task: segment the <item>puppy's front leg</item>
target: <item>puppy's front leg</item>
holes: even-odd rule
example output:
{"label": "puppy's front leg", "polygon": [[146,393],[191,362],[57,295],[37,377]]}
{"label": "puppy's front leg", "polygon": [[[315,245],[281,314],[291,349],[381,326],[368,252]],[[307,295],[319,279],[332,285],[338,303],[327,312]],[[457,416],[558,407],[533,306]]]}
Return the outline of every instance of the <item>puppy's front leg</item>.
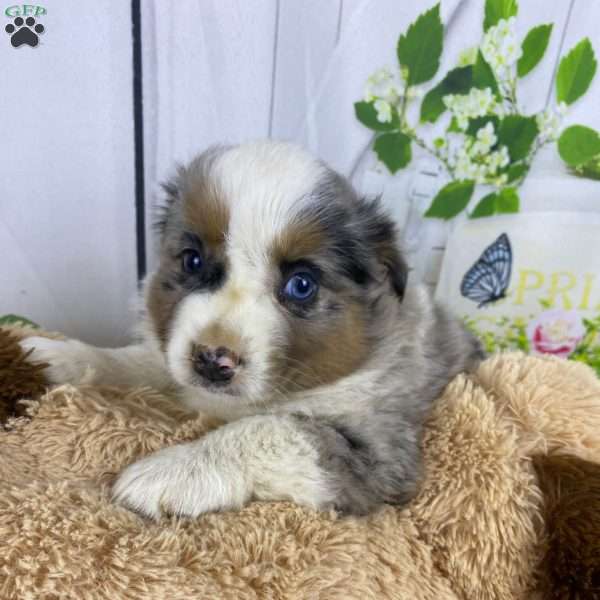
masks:
{"label": "puppy's front leg", "polygon": [[164,449],[129,466],[118,478],[113,491],[115,500],[147,516],[156,517],[163,513],[194,517],[205,512],[239,508],[251,499],[276,500],[291,500],[304,505],[319,507],[334,503],[335,487],[329,475],[320,465],[318,449],[311,435],[304,432],[294,417],[269,415],[245,418],[226,425],[194,442]]}
{"label": "puppy's front leg", "polygon": [[251,499],[266,500],[288,500],[314,508],[334,506],[348,513],[364,514],[383,502],[405,502],[414,494],[418,471],[418,451],[415,435],[402,436],[402,428],[387,428],[399,436],[392,442],[383,430],[378,438],[370,440],[352,433],[352,424],[322,420],[293,414],[249,417],[226,425],[195,442],[167,448],[129,466],[119,477],[114,487],[114,496],[117,501],[148,516],[157,517],[162,513],[194,517],[205,512],[239,508]]}
{"label": "puppy's front leg", "polygon": [[43,337],[27,337],[20,344],[24,351],[31,351],[30,361],[49,364],[44,374],[49,381],[56,384],[69,383],[77,384],[82,382],[98,384],[132,386],[146,385],[160,389],[168,389],[172,381],[168,374],[164,361],[158,350],[147,345],[141,344],[118,348],[100,348],[75,340],[56,340]]}

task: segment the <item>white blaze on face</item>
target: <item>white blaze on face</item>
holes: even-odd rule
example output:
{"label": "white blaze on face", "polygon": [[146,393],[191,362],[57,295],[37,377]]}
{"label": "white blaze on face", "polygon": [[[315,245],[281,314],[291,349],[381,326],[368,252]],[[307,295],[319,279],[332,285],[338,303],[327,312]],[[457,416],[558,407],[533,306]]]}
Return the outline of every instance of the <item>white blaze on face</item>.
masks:
{"label": "white blaze on face", "polygon": [[227,260],[225,284],[216,291],[192,293],[180,302],[172,325],[167,351],[168,365],[176,381],[183,386],[194,386],[199,396],[202,391],[194,384],[195,378],[190,359],[192,344],[203,344],[203,333],[218,325],[220,330],[235,334],[240,340],[240,348],[231,348],[242,358],[242,365],[225,393],[213,394],[223,402],[238,403],[240,396],[254,403],[266,402],[273,393],[268,374],[270,362],[286,339],[287,321],[276,299],[275,288],[278,265],[274,265],[268,251],[277,234],[283,231],[297,212],[311,200],[311,194],[325,173],[325,167],[293,145],[268,143],[246,144],[227,151],[216,160],[212,172],[221,200],[228,205],[230,214],[225,251]]}
{"label": "white blaze on face", "polygon": [[311,194],[326,173],[325,167],[298,147],[282,143],[260,142],[234,148],[219,157],[215,165],[215,172],[225,200],[230,208],[229,242],[232,250],[244,253],[254,260],[262,259],[276,235],[285,229],[298,211],[311,201]]}

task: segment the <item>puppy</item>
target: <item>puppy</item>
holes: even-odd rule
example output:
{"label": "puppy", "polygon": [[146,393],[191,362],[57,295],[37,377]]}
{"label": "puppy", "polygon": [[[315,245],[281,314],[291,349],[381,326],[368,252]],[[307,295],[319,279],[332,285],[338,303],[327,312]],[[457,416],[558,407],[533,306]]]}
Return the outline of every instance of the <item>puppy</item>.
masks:
{"label": "puppy", "polygon": [[119,349],[99,349],[79,342],[30,338],[23,342],[37,360],[51,363],[47,375],[55,383],[80,381],[173,389],[188,406],[223,419],[227,424],[193,442],[166,448],[127,467],[114,484],[115,500],[152,518],[164,513],[194,517],[208,511],[237,509],[251,500],[289,500],[314,508],[334,507],[346,513],[365,514],[383,503],[405,503],[415,495],[420,475],[420,438],[424,419],[432,402],[456,374],[473,366],[482,356],[478,343],[419,286],[406,287],[407,268],[397,244],[395,226],[376,201],[360,198],[345,179],[295,146],[270,141],[209,149],[181,170],[166,187],[167,201],[160,223],[160,262],[145,284],[144,340],[141,344]]}

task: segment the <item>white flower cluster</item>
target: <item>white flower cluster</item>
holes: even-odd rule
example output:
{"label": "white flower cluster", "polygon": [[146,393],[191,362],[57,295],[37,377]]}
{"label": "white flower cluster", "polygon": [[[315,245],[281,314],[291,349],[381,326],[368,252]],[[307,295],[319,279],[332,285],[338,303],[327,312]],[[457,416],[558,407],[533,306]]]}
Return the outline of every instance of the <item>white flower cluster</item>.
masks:
{"label": "white flower cluster", "polygon": [[506,79],[509,71],[522,55],[522,50],[516,35],[516,18],[511,16],[508,20],[502,19],[494,26],[488,29],[483,38],[481,46],[481,50],[484,57],[493,70],[500,79]]}
{"label": "white flower cluster", "polygon": [[499,169],[506,167],[510,160],[507,147],[505,145],[494,151],[490,151],[497,142],[497,137],[495,133],[493,123],[489,122],[478,130],[475,139],[471,136],[461,136],[458,144],[451,151],[445,150],[445,157],[452,168],[456,179],[470,179],[479,184],[490,184],[499,187],[505,184],[507,180],[507,175],[498,173]]}
{"label": "white flower cluster", "polygon": [[561,103],[553,110],[549,108],[537,114],[536,117],[540,137],[544,140],[555,141],[558,139],[560,133],[559,129],[564,115],[568,106],[564,103]]}
{"label": "white flower cluster", "polygon": [[443,97],[443,102],[455,119],[458,127],[464,131],[467,127],[470,119],[481,117],[492,113],[499,114],[501,110],[501,106],[497,102],[490,88],[482,90],[473,87],[467,95],[447,95]]}
{"label": "white flower cluster", "polygon": [[364,101],[371,102],[376,99],[380,99],[392,104],[396,104],[401,97],[405,84],[405,80],[401,71],[393,71],[387,66],[376,71],[368,77],[365,87],[364,94]]}
{"label": "white flower cluster", "polygon": [[[406,88],[406,73],[402,70],[393,70],[387,67],[385,67],[373,73],[367,80],[365,87],[363,99],[367,102],[372,102],[377,114],[378,121],[383,123],[392,121],[392,109],[400,107]],[[421,91],[414,87],[409,87],[407,95],[407,99],[417,98],[421,96]]]}

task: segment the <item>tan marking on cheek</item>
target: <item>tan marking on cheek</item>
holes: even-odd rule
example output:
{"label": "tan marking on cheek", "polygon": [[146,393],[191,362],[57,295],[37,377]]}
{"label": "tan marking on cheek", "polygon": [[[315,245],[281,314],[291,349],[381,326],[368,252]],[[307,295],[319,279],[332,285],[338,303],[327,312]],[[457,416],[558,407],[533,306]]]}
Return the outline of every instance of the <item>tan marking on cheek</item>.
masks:
{"label": "tan marking on cheek", "polygon": [[226,202],[213,183],[205,182],[199,182],[185,195],[183,215],[186,225],[199,235],[204,244],[213,250],[224,244],[229,228],[230,212]]}
{"label": "tan marking on cheek", "polygon": [[284,262],[293,262],[308,256],[317,252],[323,247],[325,239],[324,232],[317,222],[311,222],[301,223],[291,223],[285,230],[278,234],[274,240],[270,249],[270,255],[274,263],[278,265]]}
{"label": "tan marking on cheek", "polygon": [[173,319],[176,307],[181,298],[181,293],[178,289],[167,290],[162,286],[160,273],[153,277],[149,287],[147,298],[147,308],[150,319],[160,344],[161,350],[165,350],[168,338],[169,327]]}
{"label": "tan marking on cheek", "polygon": [[335,325],[325,330],[308,320],[295,329],[292,335],[297,338],[291,347],[288,356],[281,364],[285,364],[283,380],[292,381],[290,392],[297,388],[308,389],[321,385],[329,384],[356,371],[368,356],[368,345],[367,324],[362,313],[362,307],[357,304],[349,304]]}
{"label": "tan marking on cheek", "polygon": [[215,323],[205,328],[197,337],[197,343],[213,349],[223,347],[232,351],[243,359],[241,337],[235,332],[225,327],[218,323]]}

